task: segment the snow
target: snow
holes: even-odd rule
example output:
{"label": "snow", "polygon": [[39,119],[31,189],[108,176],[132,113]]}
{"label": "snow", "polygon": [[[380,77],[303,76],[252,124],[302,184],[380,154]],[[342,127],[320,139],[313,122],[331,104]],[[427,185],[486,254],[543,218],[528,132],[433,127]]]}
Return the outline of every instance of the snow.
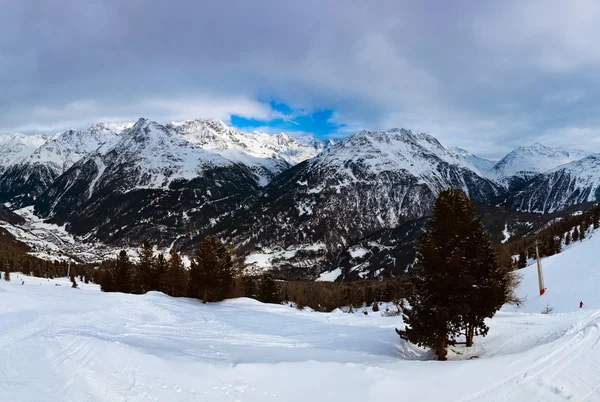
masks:
{"label": "snow", "polygon": [[0,172],[25,158],[30,155],[39,147],[48,140],[48,137],[41,135],[26,135],[18,133],[0,134]]}
{"label": "snow", "polygon": [[486,177],[491,178],[494,166],[496,165],[497,161],[494,161],[478,157],[463,149],[456,147],[450,149],[455,152],[463,159],[465,163],[472,165],[472,170],[478,173],[482,177]]}
{"label": "snow", "polygon": [[317,279],[317,281],[328,282],[332,282],[336,280],[342,273],[342,272],[341,268],[337,268],[331,271],[322,273]]}
{"label": "snow", "polygon": [[[441,188],[451,186],[450,179],[446,174],[444,169],[438,169],[438,165],[442,162],[474,173],[480,177],[485,178],[485,174],[481,172],[473,162],[463,154],[442,145],[436,138],[424,133],[418,133],[403,129],[393,129],[386,131],[361,131],[333,145],[328,151],[317,156],[311,166],[313,168],[336,168],[341,175],[348,181],[340,183],[340,186],[348,186],[360,181],[348,166],[356,165],[364,167],[374,176],[391,172],[401,172],[415,177],[419,183],[428,186],[434,193],[438,193]],[[468,194],[467,184],[463,182],[462,188]]]}
{"label": "snow", "polygon": [[539,313],[548,305],[553,308],[555,313],[566,313],[578,309],[580,300],[584,302],[586,309],[600,309],[600,293],[598,289],[600,282],[600,263],[598,259],[598,249],[600,249],[600,232],[596,231],[592,234],[586,234],[586,239],[581,242],[575,242],[565,248],[562,253],[546,258],[542,260],[543,277],[546,290],[544,296],[539,296],[539,290],[537,274],[537,267],[535,263],[520,271],[523,277],[519,292],[519,296],[528,298],[526,304],[520,308],[506,307],[505,311],[521,311],[531,313]]}
{"label": "snow", "polygon": [[505,224],[505,228],[503,230],[503,235],[504,237],[503,240],[500,242],[503,243],[503,244],[510,240],[512,234],[509,232],[508,228],[508,224]]}
{"label": "snow", "polygon": [[561,165],[576,161],[584,158],[593,154],[588,152],[577,150],[568,150],[560,148],[550,148],[537,143],[526,147],[520,147],[506,155],[494,168],[493,176],[497,179],[500,180],[523,173],[534,174],[544,173]]}
{"label": "snow", "polygon": [[70,130],[59,133],[47,141],[21,162],[26,165],[44,164],[49,166],[59,174],[64,172],[77,162],[102,146],[107,147],[115,144],[120,138],[120,129],[123,127],[119,125],[108,125],[104,123],[98,123],[85,130]]}
{"label": "snow", "polygon": [[369,250],[366,249],[361,247],[353,247],[348,251],[352,258],[360,258],[364,257],[368,252],[369,254]]}
{"label": "snow", "polygon": [[[401,317],[385,317],[368,309],[369,314],[346,314],[339,310],[329,313],[299,311],[287,306],[261,304],[248,298],[203,305],[199,300],[171,298],[155,291],[145,295],[101,293],[96,285],[80,284],[81,289],[72,289],[66,278],[48,280],[13,274],[11,283],[1,282],[0,326],[0,344],[3,350],[0,386],[4,400],[50,401],[131,401],[154,400],[183,401],[379,401],[397,398],[412,401],[524,401],[597,400],[600,371],[600,311],[590,297],[590,307],[579,310],[566,295],[572,285],[566,284],[563,297],[553,300],[566,313],[545,315],[522,311],[538,309],[531,300],[518,312],[503,311],[490,321],[490,332],[487,338],[477,337],[474,348],[451,347],[449,362],[428,361],[430,353],[400,341],[393,328],[403,326]],[[575,264],[579,285],[597,280],[583,277],[593,269]],[[585,253],[596,244],[594,239],[577,247]],[[577,300],[592,287],[579,289],[573,299]],[[547,277],[550,282],[555,270],[548,268]],[[530,284],[525,280],[523,292]]]}
{"label": "snow", "polygon": [[291,259],[300,251],[309,251],[316,252],[325,250],[326,247],[324,243],[317,243],[315,244],[306,244],[284,250],[279,249],[275,250],[268,249],[264,249],[259,252],[249,254],[245,259],[245,265],[249,268],[258,268],[262,270],[266,270],[271,269],[276,262],[282,259]]}
{"label": "snow", "polygon": [[264,187],[277,174],[286,170],[291,166],[313,157],[323,150],[325,146],[322,142],[313,138],[312,141],[295,139],[283,133],[275,134],[270,134],[255,132],[247,133],[228,126],[220,120],[195,119],[182,122],[172,122],[167,127],[192,144],[218,154],[235,163],[242,163],[251,168],[259,177],[259,184]]}

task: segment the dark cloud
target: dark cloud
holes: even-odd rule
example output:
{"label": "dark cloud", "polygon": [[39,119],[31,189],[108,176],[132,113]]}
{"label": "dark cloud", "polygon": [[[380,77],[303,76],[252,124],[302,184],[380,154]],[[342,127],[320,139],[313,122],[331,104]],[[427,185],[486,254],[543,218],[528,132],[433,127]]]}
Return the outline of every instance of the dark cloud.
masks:
{"label": "dark cloud", "polygon": [[553,145],[600,149],[596,139],[600,115],[595,99],[599,93],[600,48],[595,43],[599,33],[600,4],[593,1],[518,2],[438,1],[405,2],[391,1],[252,1],[72,0],[0,1],[0,131],[52,131],[102,120],[134,119],[142,114],[163,121],[201,116],[227,119],[231,114],[265,120],[278,114],[268,106],[271,99],[299,109],[333,109],[332,126],[344,124],[343,129],[405,127],[429,132],[444,141],[488,156],[498,156],[515,146],[539,141]]}

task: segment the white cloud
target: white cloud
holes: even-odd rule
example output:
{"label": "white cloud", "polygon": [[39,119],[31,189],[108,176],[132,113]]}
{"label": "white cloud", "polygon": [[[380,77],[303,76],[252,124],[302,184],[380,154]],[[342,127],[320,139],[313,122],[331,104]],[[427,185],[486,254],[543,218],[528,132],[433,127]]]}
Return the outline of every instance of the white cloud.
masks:
{"label": "white cloud", "polygon": [[195,97],[153,98],[137,100],[120,105],[107,102],[100,102],[90,99],[74,101],[58,107],[38,106],[22,111],[24,123],[19,121],[14,125],[8,125],[0,126],[0,132],[16,131],[25,132],[52,133],[71,128],[83,128],[100,121],[107,122],[117,122],[134,121],[143,116],[162,123],[192,119],[200,117],[207,118],[217,118],[228,122],[233,115],[266,120],[281,117],[280,113],[274,110],[268,105],[255,100],[237,96],[232,97],[208,95],[200,95]]}

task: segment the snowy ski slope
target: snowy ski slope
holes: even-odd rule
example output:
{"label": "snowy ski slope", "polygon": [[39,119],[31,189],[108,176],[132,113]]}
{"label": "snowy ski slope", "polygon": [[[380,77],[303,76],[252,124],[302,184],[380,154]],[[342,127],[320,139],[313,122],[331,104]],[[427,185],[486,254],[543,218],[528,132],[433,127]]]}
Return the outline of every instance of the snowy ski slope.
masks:
{"label": "snowy ski slope", "polygon": [[[394,400],[417,401],[600,401],[600,296],[598,292],[600,265],[596,257],[600,236],[596,236],[543,261],[547,293],[539,298],[534,266],[526,268],[519,293],[528,297],[526,304],[518,309],[508,306],[490,321],[489,337],[476,339],[476,346],[470,350],[454,347],[447,362],[429,361],[427,352],[401,342],[393,329],[402,326],[401,318],[336,312],[325,314],[296,310],[286,306],[265,305],[249,299],[240,299],[205,305],[196,300],[171,298],[155,292],[146,295],[102,294],[96,285],[81,285],[83,289],[71,289],[67,279],[50,280],[25,277],[25,285],[13,274],[11,283],[0,282],[0,393],[2,400],[11,401],[377,401]],[[549,303],[556,312],[548,315],[538,314]],[[581,299],[587,306],[580,310],[578,304]]]}

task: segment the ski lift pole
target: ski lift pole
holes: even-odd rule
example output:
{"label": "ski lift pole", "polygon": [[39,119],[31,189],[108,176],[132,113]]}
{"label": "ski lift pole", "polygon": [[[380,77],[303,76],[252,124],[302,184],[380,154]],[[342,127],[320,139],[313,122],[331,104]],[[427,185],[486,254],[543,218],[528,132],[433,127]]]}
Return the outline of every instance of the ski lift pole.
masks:
{"label": "ski lift pole", "polygon": [[538,278],[539,286],[540,296],[544,294],[545,292],[545,288],[544,284],[543,275],[540,257],[539,254],[538,242],[536,241],[535,245],[536,249],[537,268],[538,270]]}

